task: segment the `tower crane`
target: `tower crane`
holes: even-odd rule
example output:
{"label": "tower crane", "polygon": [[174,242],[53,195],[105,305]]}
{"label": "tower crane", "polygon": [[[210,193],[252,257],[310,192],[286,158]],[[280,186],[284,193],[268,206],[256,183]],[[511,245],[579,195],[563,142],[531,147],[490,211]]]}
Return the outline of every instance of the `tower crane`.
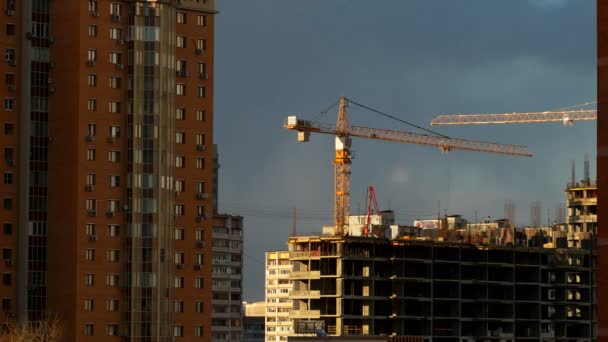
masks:
{"label": "tower crane", "polygon": [[308,120],[303,120],[295,116],[288,116],[284,128],[297,131],[298,142],[308,142],[311,133],[335,135],[335,153],[334,166],[335,180],[334,203],[334,235],[342,237],[348,230],[348,217],[350,213],[350,195],[351,153],[352,137],[440,147],[442,151],[447,152],[456,149],[509,155],[531,157],[532,155],[528,148],[523,146],[508,145],[451,138],[443,136],[435,136],[392,130],[380,129],[358,126],[351,126],[348,121],[347,114],[347,107],[350,101],[341,96],[339,103],[338,119],[336,125],[324,125]]}
{"label": "tower crane", "polygon": [[485,124],[500,124],[523,123],[546,122],[562,122],[567,126],[572,125],[573,121],[582,120],[597,120],[597,110],[592,109],[590,110],[547,111],[543,112],[519,112],[499,114],[455,114],[439,115],[432,119],[431,125],[462,125]]}

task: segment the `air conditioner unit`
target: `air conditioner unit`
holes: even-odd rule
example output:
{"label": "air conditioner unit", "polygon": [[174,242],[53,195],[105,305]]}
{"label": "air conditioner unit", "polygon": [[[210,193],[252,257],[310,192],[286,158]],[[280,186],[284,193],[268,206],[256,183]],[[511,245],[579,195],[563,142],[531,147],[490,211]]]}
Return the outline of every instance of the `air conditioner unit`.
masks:
{"label": "air conditioner unit", "polygon": [[6,161],[9,166],[13,166],[14,164],[14,160],[10,159],[6,160]]}
{"label": "air conditioner unit", "polygon": [[7,10],[6,12],[7,16],[13,16],[15,15],[15,11],[13,10]]}
{"label": "air conditioner unit", "polygon": [[85,185],[85,191],[88,192],[92,192],[94,189],[94,185],[90,184],[86,184],[88,185]]}
{"label": "air conditioner unit", "polygon": [[98,17],[99,15],[97,11],[90,11],[91,16],[94,17]]}
{"label": "air conditioner unit", "polygon": [[199,248],[203,248],[204,246],[204,242],[202,241],[197,241],[196,243],[196,247]]}
{"label": "air conditioner unit", "polygon": [[113,212],[115,211],[110,211],[112,210],[108,211],[107,210],[106,216],[109,217],[113,217],[115,213]]}
{"label": "air conditioner unit", "polygon": [[55,67],[55,63],[53,62],[49,62],[49,67],[52,69],[56,68]]}
{"label": "air conditioner unit", "polygon": [[55,91],[55,87],[51,86],[48,87],[49,93],[54,93]]}
{"label": "air conditioner unit", "polygon": [[12,84],[10,85],[8,85],[8,90],[13,92],[16,91],[16,85]]}
{"label": "air conditioner unit", "polygon": [[201,55],[203,51],[202,49],[198,48],[195,50],[195,52],[197,55]]}
{"label": "air conditioner unit", "polygon": [[203,220],[203,216],[197,216],[196,219],[197,222],[202,222]]}
{"label": "air conditioner unit", "polygon": [[88,134],[90,135],[87,135],[86,140],[90,142],[94,141],[94,136],[92,134]]}
{"label": "air conditioner unit", "polygon": [[184,269],[184,264],[180,263],[181,264],[176,264],[176,267],[179,269]]}
{"label": "air conditioner unit", "polygon": [[96,211],[94,210],[89,210],[88,212],[88,216],[93,217],[97,216],[96,215]]}
{"label": "air conditioner unit", "polygon": [[125,41],[121,39],[119,39],[118,42],[118,44],[123,45],[124,45]]}
{"label": "air conditioner unit", "polygon": [[196,147],[197,151],[204,151],[206,150],[206,146],[201,144],[197,144]]}
{"label": "air conditioner unit", "polygon": [[47,81],[48,84],[50,84],[54,83],[54,80],[52,78],[48,78]]}
{"label": "air conditioner unit", "polygon": [[206,199],[208,198],[208,194],[206,193],[197,193],[196,196],[197,199],[201,200]]}
{"label": "air conditioner unit", "polygon": [[97,241],[97,236],[95,235],[88,235],[88,240],[91,241]]}
{"label": "air conditioner unit", "polygon": [[201,264],[195,264],[194,267],[195,270],[201,270],[202,266]]}
{"label": "air conditioner unit", "polygon": [[91,67],[91,66],[95,66],[96,63],[95,60],[88,60],[87,63],[87,65]]}
{"label": "air conditioner unit", "polygon": [[108,143],[114,143],[115,141],[115,137],[111,136],[109,138],[108,136],[108,140],[107,138]]}
{"label": "air conditioner unit", "polygon": [[205,80],[208,79],[208,74],[206,73],[201,73],[200,72],[199,77],[201,80]]}
{"label": "air conditioner unit", "polygon": [[112,14],[111,17],[112,21],[116,22],[120,21],[120,15],[116,14]]}

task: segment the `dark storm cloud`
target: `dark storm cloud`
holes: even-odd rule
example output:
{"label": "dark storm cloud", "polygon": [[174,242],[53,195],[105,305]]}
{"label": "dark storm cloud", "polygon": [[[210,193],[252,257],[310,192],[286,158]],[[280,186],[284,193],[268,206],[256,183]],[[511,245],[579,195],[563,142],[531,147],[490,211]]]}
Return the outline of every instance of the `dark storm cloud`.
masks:
{"label": "dark storm cloud", "polygon": [[[509,1],[465,0],[328,0],[324,1],[266,0],[226,0],[218,2],[216,37],[215,141],[221,146],[221,209],[244,213],[246,226],[245,299],[263,299],[263,251],[283,248],[291,229],[290,208],[296,205],[301,213],[300,230],[319,230],[321,223],[331,223],[333,192],[332,139],[313,135],[311,144],[297,144],[294,135],[279,128],[285,116],[295,114],[310,117],[343,95],[426,126],[432,115],[442,112],[492,112],[554,109],[583,102],[595,98],[595,2],[590,0],[515,0]],[[584,152],[595,152],[595,124],[581,123],[567,129],[555,124],[508,127],[456,127],[438,130],[457,137],[527,145],[537,154],[532,160],[471,153],[454,153],[446,157],[429,148],[367,141],[354,141],[356,153],[352,175],[353,211],[363,200],[366,185],[375,183],[381,206],[396,208],[399,219],[407,220],[436,211],[438,200],[449,203],[449,210],[471,216],[476,209],[481,216],[501,216],[504,199],[516,201],[518,222],[528,223],[528,203],[539,198],[550,209],[563,200],[562,188],[568,177],[569,159],[581,160]],[[351,117],[356,124],[411,130],[352,108]],[[336,119],[334,111],[326,116],[326,123]]]}

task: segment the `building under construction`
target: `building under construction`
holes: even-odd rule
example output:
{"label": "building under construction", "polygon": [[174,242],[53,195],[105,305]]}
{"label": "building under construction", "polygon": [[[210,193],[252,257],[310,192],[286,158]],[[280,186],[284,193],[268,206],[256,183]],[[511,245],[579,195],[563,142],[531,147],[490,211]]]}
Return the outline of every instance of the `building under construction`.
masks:
{"label": "building under construction", "polygon": [[321,320],[327,335],[393,335],[420,336],[429,341],[505,341],[509,340],[578,341],[595,340],[594,261],[592,251],[578,248],[554,249],[537,247],[476,245],[460,243],[347,236],[293,236],[288,241],[290,252],[293,309],[290,316],[294,320]]}

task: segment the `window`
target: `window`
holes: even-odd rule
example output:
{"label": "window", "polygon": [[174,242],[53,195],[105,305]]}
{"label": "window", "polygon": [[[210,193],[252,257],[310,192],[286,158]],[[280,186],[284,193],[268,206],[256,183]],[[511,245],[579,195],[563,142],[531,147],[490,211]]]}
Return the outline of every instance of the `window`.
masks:
{"label": "window", "polygon": [[97,26],[95,25],[88,25],[88,36],[91,37],[96,37],[97,35]]}
{"label": "window", "polygon": [[95,249],[90,248],[86,248],[88,249],[85,249],[85,260],[90,261],[94,261],[95,259]]}
{"label": "window", "polygon": [[3,233],[6,235],[12,235],[13,228],[13,224],[11,223],[4,223],[3,228]]}
{"label": "window", "polygon": [[95,160],[96,150],[94,149],[88,149],[87,152],[87,160],[89,161],[93,161]]}
{"label": "window", "polygon": [[176,46],[180,48],[185,48],[186,46],[186,37],[182,36],[177,36],[176,42]]}
{"label": "window", "polygon": [[206,87],[202,86],[198,86],[197,89],[197,93],[199,98],[204,98],[206,95]]}
{"label": "window", "polygon": [[206,64],[201,62],[199,62],[198,65],[198,71],[200,75],[206,76]]}
{"label": "window", "polygon": [[121,78],[117,76],[111,76],[109,79],[109,87],[113,89],[117,89],[121,87]]}
{"label": "window", "polygon": [[122,31],[120,28],[112,27],[110,29],[110,38],[116,40],[120,40],[122,36]]}
{"label": "window", "polygon": [[204,239],[204,230],[202,229],[197,229],[195,235],[196,240],[199,241],[203,241]]}
{"label": "window", "polygon": [[183,288],[184,286],[184,278],[182,277],[175,277],[174,280],[174,287],[177,288]]}
{"label": "window", "polygon": [[176,70],[179,76],[185,76],[186,68],[186,61],[184,60],[176,60]]}
{"label": "window", "polygon": [[178,168],[184,168],[185,166],[185,157],[183,156],[176,156],[175,163],[175,167]]}
{"label": "window", "polygon": [[120,185],[120,176],[118,175],[110,175],[109,178],[109,186],[112,187],[119,187]]}
{"label": "window", "polygon": [[110,10],[110,14],[117,16],[120,16],[121,12],[121,5],[118,3],[111,3]]}
{"label": "window", "polygon": [[94,325],[90,323],[86,323],[88,324],[85,324],[85,335],[88,336],[94,336]]}
{"label": "window", "polygon": [[10,97],[6,97],[8,98],[5,98],[5,110],[8,111],[13,111],[14,109],[14,105],[15,103],[14,98]]}
{"label": "window", "polygon": [[179,24],[186,24],[186,13],[182,12],[176,12],[176,22]]}
{"label": "window", "polygon": [[10,123],[5,123],[4,126],[4,134],[8,136],[12,136],[14,133],[14,124]]}
{"label": "window", "polygon": [[93,63],[96,62],[96,49],[89,49],[88,52],[88,61]]}
{"label": "window", "polygon": [[96,210],[96,200],[94,199],[87,199],[86,202],[86,208],[88,211],[92,211]]}
{"label": "window", "polygon": [[197,18],[197,25],[200,26],[206,26],[206,16],[204,15],[198,15]]}
{"label": "window", "polygon": [[205,167],[205,162],[204,158],[199,158],[201,157],[197,158],[196,159],[196,167],[199,169],[204,169]]}
{"label": "window", "polygon": [[86,183],[88,185],[95,185],[96,175],[97,174],[91,173],[89,174],[87,174]]}
{"label": "window", "polygon": [[205,110],[196,110],[196,115],[197,121],[205,121],[205,117],[206,115]]}
{"label": "window", "polygon": [[107,204],[108,212],[112,212],[112,213],[120,211],[120,201],[118,200],[108,200]]}
{"label": "window", "polygon": [[84,300],[84,307],[85,311],[94,311],[94,299],[91,299],[89,298]]}
{"label": "window", "polygon": [[185,109],[183,108],[176,108],[176,120],[185,120]]}
{"label": "window", "polygon": [[176,252],[175,255],[175,265],[184,264],[185,258],[185,256],[183,252]]}
{"label": "window", "polygon": [[92,98],[91,98],[87,100],[87,107],[88,111],[96,111],[96,99]]}
{"label": "window", "polygon": [[195,280],[195,288],[201,289],[204,288],[204,278],[200,277],[197,277]]}
{"label": "window", "polygon": [[183,337],[183,332],[184,330],[182,325],[175,325],[173,330],[174,332],[174,337]]}
{"label": "window", "polygon": [[196,264],[201,265],[205,264],[204,263],[204,254],[198,253],[196,255]]}
{"label": "window", "polygon": [[94,286],[94,274],[88,273],[89,274],[85,274],[85,286]]}
{"label": "window", "polygon": [[3,201],[3,205],[4,209],[12,209],[13,199],[9,197],[5,197]]}
{"label": "window", "polygon": [[121,226],[112,224],[113,225],[108,225],[108,236],[111,237],[115,237],[119,236],[119,233],[120,227]]}
{"label": "window", "polygon": [[204,145],[205,143],[205,135],[203,134],[197,134],[196,137],[196,144],[199,145]]}
{"label": "window", "polygon": [[5,160],[14,160],[13,155],[13,148],[9,147],[5,147],[4,150],[4,156]]}
{"label": "window", "polygon": [[9,273],[3,273],[2,276],[2,284],[6,286],[10,286],[12,283],[12,275]]}
{"label": "window", "polygon": [[15,59],[16,57],[14,48],[7,48],[5,51],[5,58],[6,62],[10,65],[15,65]]}
{"label": "window", "polygon": [[197,216],[201,217],[205,216],[205,213],[204,206],[197,206],[196,209]]}
{"label": "window", "polygon": [[203,182],[196,182],[196,192],[199,193],[204,193],[205,191],[205,183]]}
{"label": "window", "polygon": [[96,74],[88,74],[87,81],[88,86],[92,87],[96,87],[97,81]]}
{"label": "window", "polygon": [[2,256],[3,260],[11,260],[12,258],[12,249],[8,248],[3,248],[2,251]]}
{"label": "window", "polygon": [[9,298],[2,298],[2,310],[5,311],[10,311],[11,309],[11,299]]}
{"label": "window", "polygon": [[9,185],[13,183],[13,174],[9,172],[5,172],[7,173],[4,173],[4,178],[3,176],[4,183],[5,185]]}
{"label": "window", "polygon": [[118,52],[110,52],[109,55],[109,60],[111,64],[115,64],[116,65],[121,63],[121,54]]}
{"label": "window", "polygon": [[178,216],[183,216],[185,211],[184,206],[183,204],[176,204],[175,207],[175,215]]}
{"label": "window", "polygon": [[120,102],[116,101],[109,101],[109,112],[112,113],[120,113]]}
{"label": "window", "polygon": [[175,191],[178,192],[183,192],[185,188],[185,181],[183,180],[175,180]]}
{"label": "window", "polygon": [[96,13],[97,11],[97,1],[95,0],[89,0],[88,3],[88,8],[91,13]]}
{"label": "window", "polygon": [[96,137],[96,124],[92,123],[91,123],[87,125],[87,130],[88,136],[94,137],[95,135]]}
{"label": "window", "polygon": [[175,240],[184,240],[184,229],[182,228],[175,228]]}
{"label": "window", "polygon": [[195,302],[195,311],[198,313],[202,313],[204,308],[204,305],[202,301],[199,301]]}
{"label": "window", "polygon": [[15,35],[16,33],[16,28],[15,24],[6,24],[6,34],[9,35]]}
{"label": "window", "polygon": [[120,160],[120,151],[109,151],[108,154],[108,160],[111,162],[119,162]]}
{"label": "window", "polygon": [[176,143],[181,144],[185,144],[185,132],[176,132]]}
{"label": "window", "polygon": [[11,85],[15,85],[15,74],[13,73],[5,73],[5,83],[10,86]]}
{"label": "window", "polygon": [[186,88],[184,84],[176,84],[176,95],[181,96],[185,96]]}
{"label": "window", "polygon": [[108,286],[113,287],[117,287],[119,282],[119,275],[117,274],[108,274],[107,277],[106,282]]}
{"label": "window", "polygon": [[119,307],[119,303],[117,299],[108,299],[106,302],[106,309],[109,311],[118,311]]}
{"label": "window", "polygon": [[202,337],[203,335],[203,326],[199,325],[195,326],[195,336],[198,337]]}
{"label": "window", "polygon": [[174,301],[174,312],[177,313],[183,313],[184,311],[184,302],[182,301]]}
{"label": "window", "polygon": [[206,48],[206,40],[204,39],[198,39],[197,42],[196,47],[197,45],[197,50],[204,51]]}
{"label": "window", "polygon": [[107,251],[107,260],[111,262],[118,262],[119,260],[119,252],[120,251],[111,249]]}
{"label": "window", "polygon": [[109,132],[110,136],[111,137],[116,138],[120,137],[120,127],[118,126],[110,126]]}
{"label": "window", "polygon": [[118,324],[108,324],[107,327],[107,335],[110,336],[118,336],[118,328],[119,328]]}
{"label": "window", "polygon": [[85,231],[86,235],[91,236],[95,235],[95,224],[86,224],[85,227]]}

